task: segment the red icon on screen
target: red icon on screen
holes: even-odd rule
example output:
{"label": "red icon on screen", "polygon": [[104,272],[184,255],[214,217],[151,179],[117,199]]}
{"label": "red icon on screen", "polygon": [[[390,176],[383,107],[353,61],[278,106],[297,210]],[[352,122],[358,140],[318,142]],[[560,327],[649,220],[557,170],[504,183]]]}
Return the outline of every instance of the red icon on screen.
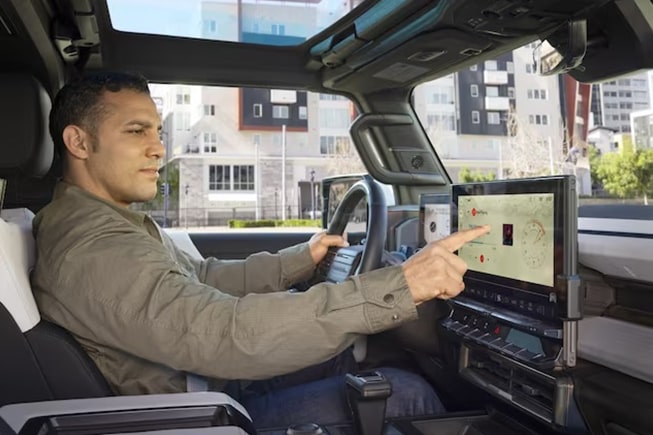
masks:
{"label": "red icon on screen", "polygon": [[472,216],[476,216],[477,212],[475,208],[474,207],[471,211]]}
{"label": "red icon on screen", "polygon": [[479,257],[481,263],[482,263],[486,260],[485,259],[484,255],[481,255],[480,258]]}

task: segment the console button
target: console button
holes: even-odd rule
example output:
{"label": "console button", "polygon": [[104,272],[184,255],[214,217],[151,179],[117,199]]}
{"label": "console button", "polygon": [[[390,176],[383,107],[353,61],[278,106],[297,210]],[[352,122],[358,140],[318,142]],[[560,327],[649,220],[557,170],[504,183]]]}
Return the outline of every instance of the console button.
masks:
{"label": "console button", "polygon": [[489,345],[496,340],[500,339],[501,338],[491,334],[487,334],[482,336],[479,338],[479,341],[486,344],[487,345]]}
{"label": "console button", "polygon": [[501,349],[507,345],[508,343],[503,340],[502,338],[498,338],[498,339],[490,343],[489,344],[490,347],[496,349]]}
{"label": "console button", "polygon": [[463,327],[458,330],[457,331],[458,334],[466,336],[467,335],[472,331],[476,329],[472,327],[467,325],[464,325]]}
{"label": "console button", "polygon": [[453,321],[450,326],[449,329],[455,332],[456,332],[465,326],[465,325],[457,321]]}
{"label": "console button", "polygon": [[529,361],[533,358],[536,354],[526,349],[522,349],[521,351],[515,354],[515,356],[522,360]]}
{"label": "console button", "polygon": [[476,341],[482,336],[487,334],[487,333],[483,331],[478,329],[475,329],[466,336]]}
{"label": "console button", "polygon": [[513,344],[509,344],[506,346],[501,350],[509,354],[513,355],[521,351],[523,348],[520,347]]}

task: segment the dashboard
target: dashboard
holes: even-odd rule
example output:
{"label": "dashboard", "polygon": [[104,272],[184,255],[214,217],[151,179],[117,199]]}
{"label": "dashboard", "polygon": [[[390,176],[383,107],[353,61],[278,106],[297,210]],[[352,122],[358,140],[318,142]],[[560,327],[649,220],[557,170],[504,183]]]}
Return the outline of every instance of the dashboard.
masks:
{"label": "dashboard", "polygon": [[457,253],[468,265],[463,293],[450,301],[451,313],[439,321],[444,337],[458,349],[457,362],[459,376],[495,397],[554,427],[574,428],[573,384],[566,372],[576,364],[576,327],[581,315],[580,306],[581,294],[576,268],[577,215],[575,181],[573,177],[555,176],[526,179],[459,184],[452,185],[450,194],[423,194],[420,199],[418,240],[421,246],[456,231],[488,224],[491,232],[459,249]]}

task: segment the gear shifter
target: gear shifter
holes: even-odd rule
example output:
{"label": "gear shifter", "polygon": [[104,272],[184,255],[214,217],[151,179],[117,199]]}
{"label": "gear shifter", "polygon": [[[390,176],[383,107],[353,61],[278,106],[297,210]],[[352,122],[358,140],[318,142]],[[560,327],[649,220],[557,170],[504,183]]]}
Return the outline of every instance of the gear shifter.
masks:
{"label": "gear shifter", "polygon": [[358,373],[357,375],[347,374],[345,378],[347,389],[347,397],[349,405],[352,410],[358,435],[381,435],[383,428],[385,417],[386,402],[388,397],[392,394],[392,386],[382,373],[375,371]]}

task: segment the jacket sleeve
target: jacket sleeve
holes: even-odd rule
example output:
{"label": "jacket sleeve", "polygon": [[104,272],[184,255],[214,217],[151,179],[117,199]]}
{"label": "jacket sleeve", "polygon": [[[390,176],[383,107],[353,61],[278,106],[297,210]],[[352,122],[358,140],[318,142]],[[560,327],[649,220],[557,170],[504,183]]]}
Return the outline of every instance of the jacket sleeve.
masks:
{"label": "jacket sleeve", "polygon": [[[222,379],[260,379],[291,372],[328,359],[349,346],[358,335],[376,333],[415,318],[417,313],[400,266],[390,267],[352,278],[340,284],[321,283],[303,293],[277,292],[236,297],[199,281],[195,275],[182,267],[158,241],[147,235],[131,231],[118,230],[75,241],[77,246],[67,252],[59,270],[66,271],[55,277],[56,298],[49,300],[50,312],[67,319],[66,327],[76,335],[176,369]],[[248,275],[259,273],[248,266]]]}
{"label": "jacket sleeve", "polygon": [[199,261],[192,258],[175,247],[178,256],[183,255],[193,266],[201,282],[214,287],[220,288],[223,292],[236,296],[243,296],[249,293],[263,293],[287,290],[291,285],[310,278],[315,270],[315,265],[310,254],[308,243],[303,243],[292,247],[281,250],[275,254],[264,252],[253,254],[243,260],[219,260],[212,257]]}

